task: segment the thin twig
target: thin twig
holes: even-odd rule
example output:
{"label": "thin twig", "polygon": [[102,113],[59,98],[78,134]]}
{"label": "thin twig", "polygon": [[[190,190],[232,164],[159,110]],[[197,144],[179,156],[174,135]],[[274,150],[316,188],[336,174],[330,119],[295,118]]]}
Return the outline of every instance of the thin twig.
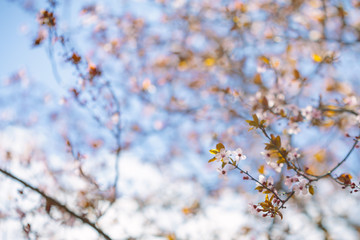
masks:
{"label": "thin twig", "polygon": [[267,187],[267,186],[260,182],[252,176],[246,171],[243,170],[236,165],[232,165],[242,173],[246,174],[247,176],[251,178],[251,180],[255,181],[257,183],[267,190],[274,194],[276,198],[281,200],[280,198],[274,190]]}

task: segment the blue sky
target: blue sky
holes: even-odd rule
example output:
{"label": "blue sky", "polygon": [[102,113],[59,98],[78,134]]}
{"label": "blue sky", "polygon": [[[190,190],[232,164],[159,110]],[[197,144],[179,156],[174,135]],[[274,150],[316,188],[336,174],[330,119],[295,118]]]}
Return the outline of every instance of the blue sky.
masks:
{"label": "blue sky", "polygon": [[[34,34],[32,30],[36,28],[36,19],[31,15],[26,13],[16,4],[6,1],[0,1],[0,51],[1,55],[0,60],[0,76],[1,80],[9,76],[9,74],[13,73],[22,68],[26,69],[30,76],[37,78],[49,78],[50,74],[49,75],[50,65],[46,53],[43,48],[31,48],[31,39],[36,37],[31,35]],[[22,32],[22,28],[28,28],[27,33]]]}

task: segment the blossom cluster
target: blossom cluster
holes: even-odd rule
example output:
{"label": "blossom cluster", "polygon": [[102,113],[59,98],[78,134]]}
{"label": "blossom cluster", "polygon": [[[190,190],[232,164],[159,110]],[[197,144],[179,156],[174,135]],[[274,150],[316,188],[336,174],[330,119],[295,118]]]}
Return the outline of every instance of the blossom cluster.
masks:
{"label": "blossom cluster", "polygon": [[297,195],[298,195],[301,193],[303,195],[305,195],[312,191],[312,185],[309,184],[309,180],[301,176],[295,176],[291,177],[287,176],[286,177],[284,184],[290,189]]}
{"label": "blossom cluster", "polygon": [[237,150],[226,150],[223,144],[219,143],[218,145],[217,143],[216,149],[211,149],[210,152],[211,153],[215,155],[212,159],[209,160],[209,162],[215,161],[217,162],[221,162],[221,167],[217,169],[220,175],[221,176],[225,177],[227,175],[228,171],[234,169],[238,164],[241,160],[245,160],[247,157],[243,153],[242,149],[240,148],[235,149]]}
{"label": "blossom cluster", "polygon": [[283,217],[283,216],[281,212],[279,210],[281,209],[281,205],[282,201],[273,195],[270,198],[270,200],[268,195],[265,196],[265,201],[258,204],[250,203],[248,205],[250,213],[255,214],[257,214],[263,212],[262,217],[266,217],[269,216],[273,218],[277,215],[279,215],[282,219]]}
{"label": "blossom cluster", "polygon": [[[293,195],[298,196],[303,195],[314,194],[314,188],[313,183],[325,177],[329,176],[345,188],[349,186],[352,192],[358,192],[358,187],[351,179],[351,174],[343,174],[339,177],[335,178],[331,173],[345,161],[352,151],[357,145],[360,137],[355,137],[353,146],[345,158],[336,166],[325,174],[316,176],[311,173],[306,166],[303,170],[299,163],[301,155],[299,153],[297,148],[293,148],[288,143],[285,148],[282,143],[281,136],[278,135],[268,134],[266,129],[265,120],[260,120],[257,114],[253,114],[253,120],[246,120],[250,127],[249,130],[260,129],[269,142],[265,143],[265,152],[261,152],[267,165],[277,173],[284,171],[283,166],[287,166],[287,171],[294,171],[296,175],[290,176],[286,176],[283,182],[277,182],[284,184],[291,191],[279,193],[275,186],[273,176],[266,177],[264,174],[264,164],[259,170],[260,174],[258,180],[247,171],[242,170],[238,164],[240,160],[247,159],[240,147],[234,151],[226,150],[222,143],[217,144],[215,149],[209,151],[216,156],[209,160],[210,163],[211,161],[221,162],[221,167],[217,169],[221,176],[226,176],[228,171],[235,168],[239,170],[241,174],[245,175],[242,179],[256,182],[255,190],[266,195],[265,201],[258,204],[250,204],[250,208],[251,212],[263,212],[263,217],[274,217],[278,215],[282,218],[282,214],[279,209],[285,208],[285,204]],[[308,107],[303,112],[304,118],[313,121],[320,120],[321,111]],[[288,195],[285,199],[281,199],[280,196]],[[323,157],[316,156],[314,157],[321,160]]]}

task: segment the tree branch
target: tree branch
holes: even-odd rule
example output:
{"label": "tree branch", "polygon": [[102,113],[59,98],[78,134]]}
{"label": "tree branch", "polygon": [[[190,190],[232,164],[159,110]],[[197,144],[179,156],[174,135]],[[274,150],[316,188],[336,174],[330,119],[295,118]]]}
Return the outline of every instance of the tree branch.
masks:
{"label": "tree branch", "polygon": [[71,210],[65,205],[61,203],[57,200],[55,198],[51,197],[39,189],[33,186],[21,179],[20,179],[14,175],[7,171],[1,168],[0,167],[0,172],[13,180],[14,180],[20,183],[24,186],[32,190],[40,195],[48,201],[53,205],[57,206],[58,208],[62,209],[72,216],[79,220],[80,220],[85,224],[89,226],[95,230],[98,234],[102,236],[107,240],[111,240],[111,238],[98,227],[88,219],[85,217],[79,215],[73,211]]}

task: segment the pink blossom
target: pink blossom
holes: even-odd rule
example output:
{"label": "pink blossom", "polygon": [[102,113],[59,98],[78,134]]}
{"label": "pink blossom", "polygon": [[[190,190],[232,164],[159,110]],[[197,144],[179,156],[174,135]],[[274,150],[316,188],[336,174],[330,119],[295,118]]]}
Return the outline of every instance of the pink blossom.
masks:
{"label": "pink blossom", "polygon": [[[266,187],[270,187],[273,186],[274,182],[272,177],[270,176],[266,181],[266,177],[263,175],[259,175],[259,177],[258,181],[263,185],[268,186]],[[257,183],[258,187],[260,184],[258,183]]]}
{"label": "pink blossom", "polygon": [[297,151],[299,150],[296,148],[294,149],[293,149],[290,151],[289,152],[287,156],[287,158],[289,161],[293,161],[299,158],[301,156]]}
{"label": "pink blossom", "polygon": [[258,213],[257,209],[257,205],[253,204],[254,203],[249,203],[248,206],[250,213],[255,215],[256,214]]}
{"label": "pink blossom", "polygon": [[217,170],[219,173],[219,177],[222,178],[227,179],[227,175],[228,171],[226,169],[222,168],[217,168]]}
{"label": "pink blossom", "polygon": [[292,177],[286,176],[285,183],[286,186],[290,189],[293,184],[293,183],[298,182],[299,182],[299,181],[298,177]]}
{"label": "pink blossom", "polygon": [[289,127],[287,131],[290,135],[295,135],[299,133],[301,131],[299,127],[298,123],[294,122],[289,122],[288,127]]}
{"label": "pink blossom", "polygon": [[283,166],[283,163],[277,163],[277,159],[275,159],[271,157],[271,153],[269,152],[263,153],[265,152],[261,152],[262,156],[263,155],[265,160],[267,164],[268,165],[272,168],[277,172],[280,173]]}
{"label": "pink blossom", "polygon": [[302,177],[301,178],[298,183],[294,185],[292,189],[295,193],[297,195],[299,195],[301,192],[304,196],[305,195],[309,192],[308,191],[306,187],[306,186],[309,182],[308,180]]}
{"label": "pink blossom", "polygon": [[344,104],[350,106],[355,106],[357,103],[358,102],[356,97],[354,96],[347,96],[349,97],[345,97],[343,100]]}
{"label": "pink blossom", "polygon": [[215,157],[217,161],[221,161],[225,163],[228,163],[229,161],[230,152],[226,150],[224,148],[220,150],[220,152],[215,155]]}
{"label": "pink blossom", "polygon": [[245,160],[246,158],[246,157],[243,153],[242,149],[241,148],[237,148],[234,152],[233,150],[231,154],[234,156],[234,161],[237,162],[239,162],[241,160]]}

